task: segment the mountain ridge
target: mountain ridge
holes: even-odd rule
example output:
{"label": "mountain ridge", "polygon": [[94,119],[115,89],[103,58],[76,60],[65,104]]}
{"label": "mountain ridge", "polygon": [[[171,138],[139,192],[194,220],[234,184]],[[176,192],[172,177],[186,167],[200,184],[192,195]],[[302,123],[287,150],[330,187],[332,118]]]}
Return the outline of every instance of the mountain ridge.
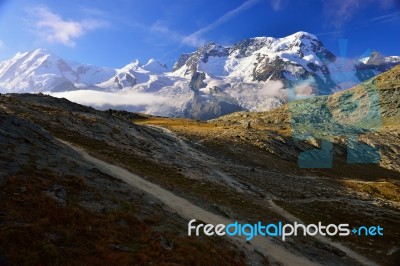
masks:
{"label": "mountain ridge", "polygon": [[[152,58],[145,64],[134,61],[119,69],[83,64],[63,59],[45,49],[38,49],[31,52],[19,53],[12,58],[0,63],[0,91],[5,92],[29,92],[62,93],[62,97],[69,97],[69,92],[86,90],[85,96],[92,91],[108,93],[117,93],[120,97],[142,93],[150,98],[154,97],[163,98],[163,106],[147,105],[130,105],[112,106],[119,109],[158,115],[194,118],[204,120],[210,119],[236,111],[246,110],[253,111],[266,111],[277,107],[288,101],[304,97],[327,94],[348,88],[376,75],[400,63],[400,57],[384,57],[376,53],[367,59],[355,60],[339,58],[325,48],[315,35],[305,32],[298,32],[282,38],[264,37],[249,38],[230,46],[222,46],[215,43],[210,43],[198,48],[195,52],[181,55],[170,71],[165,65]],[[101,110],[105,105],[84,102]],[[94,97],[84,97],[89,99]]]}

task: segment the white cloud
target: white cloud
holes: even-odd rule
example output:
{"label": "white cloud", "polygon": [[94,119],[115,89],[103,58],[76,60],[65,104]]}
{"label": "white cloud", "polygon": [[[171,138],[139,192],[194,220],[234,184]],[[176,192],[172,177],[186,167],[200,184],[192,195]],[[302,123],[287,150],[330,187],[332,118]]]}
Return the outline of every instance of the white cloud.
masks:
{"label": "white cloud", "polygon": [[264,83],[243,83],[232,92],[235,98],[247,97],[250,98],[265,98],[265,97],[269,98],[286,99],[286,95],[287,97],[285,86],[283,82],[279,80],[271,80]]}
{"label": "white cloud", "polygon": [[247,0],[238,7],[234,9],[229,11],[213,22],[209,24],[201,29],[189,35],[182,38],[182,43],[187,45],[196,46],[196,47],[200,45],[204,44],[204,40],[200,37],[204,34],[210,31],[227,22],[235,17],[242,12],[250,8],[261,1],[262,0]]}
{"label": "white cloud", "polygon": [[281,10],[286,2],[285,0],[270,0],[270,3],[272,7],[275,11],[277,11]]}
{"label": "white cloud", "polygon": [[182,37],[181,43],[186,45],[196,47],[202,46],[206,41],[200,37],[201,36],[196,34],[192,34],[187,36]]}
{"label": "white cloud", "polygon": [[216,20],[202,28],[190,34],[185,36],[174,31],[167,27],[166,24],[161,21],[157,21],[151,26],[150,31],[156,34],[160,34],[173,40],[181,43],[179,47],[175,50],[171,52],[173,52],[179,49],[182,45],[186,45],[196,47],[203,45],[206,41],[203,37],[204,34],[210,31],[227,22],[235,17],[242,12],[250,8],[263,0],[245,0],[241,5],[234,9],[229,11],[220,17]]}
{"label": "white cloud", "polygon": [[151,33],[160,34],[169,38],[176,41],[180,41],[182,37],[181,35],[168,28],[164,22],[159,20],[157,20],[150,28]]}
{"label": "white cloud", "polygon": [[354,15],[364,8],[368,6],[373,5],[381,9],[390,9],[396,5],[396,0],[345,0],[347,1],[339,0],[328,0],[324,1],[326,17],[332,25],[336,28],[340,28],[349,22],[350,22]]}
{"label": "white cloud", "polygon": [[356,12],[357,12],[364,0],[348,0],[344,1],[334,1],[327,5],[331,5],[330,10],[330,16],[333,17],[332,24],[337,28],[339,28],[344,24],[351,20],[351,19]]}
{"label": "white cloud", "polygon": [[171,98],[143,93],[135,93],[131,92],[127,93],[121,92],[105,92],[90,90],[76,90],[78,91],[73,91],[50,93],[50,95],[60,98],[65,98],[71,101],[84,105],[104,110],[109,108],[116,109],[121,109],[136,112],[141,112],[154,114],[167,113],[172,108],[171,103]]}
{"label": "white cloud", "polygon": [[378,24],[382,24],[386,23],[395,22],[400,19],[400,12],[398,12],[400,11],[394,12],[387,15],[381,16],[376,17],[353,24],[352,25],[351,27],[342,28],[335,30],[316,33],[314,34],[318,36],[329,35],[338,35],[344,32],[351,31],[360,30],[358,29],[366,28],[371,26],[371,24],[377,25]]}
{"label": "white cloud", "polygon": [[76,21],[72,20],[64,19],[59,15],[50,11],[47,7],[35,7],[27,10],[30,15],[34,18],[33,24],[33,28],[34,32],[46,41],[52,43],[61,43],[68,46],[74,47],[76,43],[75,42],[76,39],[84,35],[89,31],[101,28],[108,26],[108,23],[105,21],[94,19],[85,19],[81,21]]}

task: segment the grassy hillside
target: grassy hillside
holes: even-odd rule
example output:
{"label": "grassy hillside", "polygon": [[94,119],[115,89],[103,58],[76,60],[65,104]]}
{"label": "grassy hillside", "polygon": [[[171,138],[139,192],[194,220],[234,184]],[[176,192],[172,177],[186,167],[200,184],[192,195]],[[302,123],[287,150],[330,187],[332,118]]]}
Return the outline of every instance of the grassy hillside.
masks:
{"label": "grassy hillside", "polygon": [[[399,100],[400,67],[397,67],[356,88],[327,97],[318,97],[295,102],[272,111],[259,113],[234,113],[208,122],[147,116],[112,110],[104,112],[45,95],[14,94],[0,96],[0,144],[3,152],[0,156],[0,264],[20,265],[29,263],[45,265],[91,263],[121,265],[137,264],[176,265],[214,265],[271,264],[275,262],[273,254],[262,256],[248,245],[242,246],[225,238],[187,237],[187,220],[179,216],[157,199],[95,168],[58,140],[66,141],[84,149],[92,156],[126,169],[221,217],[252,223],[260,220],[265,222],[292,221],[293,216],[307,223],[349,223],[353,226],[380,224],[389,233],[383,237],[363,238],[352,236],[346,238],[334,237],[334,241],[340,242],[365,257],[385,265],[393,265],[399,257],[398,244],[400,239],[399,224],[400,192],[399,175],[400,167]],[[338,248],[311,237],[295,237],[285,242],[274,240],[274,244],[304,258],[323,264],[327,261],[335,261],[346,266],[360,263]],[[320,147],[323,138],[334,142],[333,168],[327,169],[299,168],[298,157],[301,152]],[[346,160],[348,134],[356,135],[360,142],[379,148],[383,157],[379,164],[348,164]],[[368,101],[368,112],[356,123],[344,123],[352,117],[345,115],[362,111]],[[298,139],[306,133],[308,139]],[[359,106],[351,105],[358,100]]]}

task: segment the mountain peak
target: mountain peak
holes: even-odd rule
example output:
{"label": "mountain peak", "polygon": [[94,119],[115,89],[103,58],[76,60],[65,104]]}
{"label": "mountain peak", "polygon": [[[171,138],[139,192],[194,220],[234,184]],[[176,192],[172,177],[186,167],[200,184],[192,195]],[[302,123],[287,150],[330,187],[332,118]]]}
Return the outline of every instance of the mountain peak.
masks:
{"label": "mountain peak", "polygon": [[40,48],[37,49],[25,52],[18,52],[10,59],[13,60],[18,60],[25,57],[29,58],[33,58],[32,59],[38,56],[41,57],[47,55],[54,55],[52,52],[46,49]]}
{"label": "mountain peak", "polygon": [[149,59],[146,65],[156,62],[156,59],[152,58],[150,59]]}
{"label": "mountain peak", "polygon": [[303,38],[315,40],[318,40],[318,38],[314,35],[310,33],[304,31],[300,31],[298,32],[297,32],[291,35],[287,36],[288,38],[291,37],[298,39],[303,39]]}
{"label": "mountain peak", "polygon": [[45,48],[37,48],[39,49],[32,50],[28,52],[29,54],[34,55],[54,55],[52,56],[56,55],[51,51]]}
{"label": "mountain peak", "polygon": [[374,50],[371,54],[371,55],[368,61],[368,64],[372,64],[372,65],[376,64],[380,64],[384,62],[385,60],[385,59],[378,51]]}
{"label": "mountain peak", "polygon": [[134,60],[130,63],[123,67],[122,69],[128,69],[137,70],[141,65],[140,61],[137,59]]}
{"label": "mountain peak", "polygon": [[167,65],[160,62],[153,58],[151,58],[146,64],[142,66],[142,68],[151,72],[160,73],[167,71]]}
{"label": "mountain peak", "polygon": [[34,50],[32,50],[32,52],[41,53],[47,53],[50,51],[48,49],[44,48],[38,48]]}

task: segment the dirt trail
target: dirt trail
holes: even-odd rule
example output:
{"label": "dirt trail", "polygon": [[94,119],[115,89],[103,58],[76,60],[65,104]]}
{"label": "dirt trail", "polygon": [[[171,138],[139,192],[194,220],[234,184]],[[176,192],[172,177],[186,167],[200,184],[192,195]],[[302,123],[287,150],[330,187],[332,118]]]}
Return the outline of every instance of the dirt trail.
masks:
{"label": "dirt trail", "polygon": [[[327,237],[322,237],[324,236],[322,236],[318,235],[313,237],[324,243],[332,246],[346,253],[346,255],[352,258],[357,261],[363,265],[373,266],[377,266],[378,264],[361,255],[347,247],[337,242],[333,242],[332,240]],[[290,213],[286,212],[285,210],[274,203],[272,199],[268,201],[268,202],[270,206],[270,209],[286,218],[287,219],[292,222],[296,221],[300,223],[305,224],[303,221]]]}
{"label": "dirt trail", "polygon": [[[87,153],[81,148],[75,146],[69,143],[60,140],[58,140],[77,152],[83,159],[97,167],[100,170],[105,173],[113,176],[136,188],[143,190],[158,199],[182,217],[188,220],[195,219],[206,223],[215,224],[227,224],[235,222],[207,211],[192,203],[182,198],[177,196],[169,191],[164,189],[159,186],[148,181],[124,169],[93,157]],[[240,244],[245,248],[251,251],[255,250],[260,253],[286,265],[316,265],[315,263],[305,258],[290,252],[283,247],[270,241],[269,238],[257,236],[247,243],[244,237],[229,237],[228,239]]]}

